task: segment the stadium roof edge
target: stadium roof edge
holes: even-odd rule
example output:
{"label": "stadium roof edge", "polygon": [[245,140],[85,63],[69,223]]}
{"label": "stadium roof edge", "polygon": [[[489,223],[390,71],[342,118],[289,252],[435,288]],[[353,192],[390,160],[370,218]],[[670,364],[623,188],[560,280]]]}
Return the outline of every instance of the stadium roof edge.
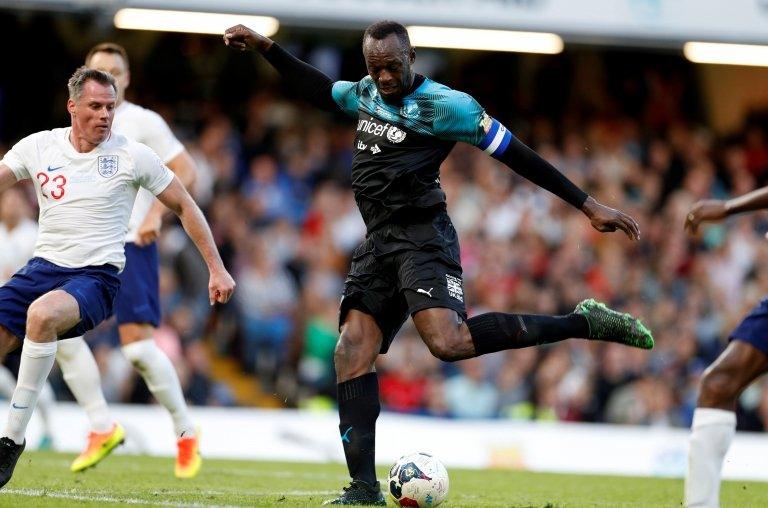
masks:
{"label": "stadium roof edge", "polygon": [[[404,24],[549,32],[559,35],[568,43],[597,45],[636,46],[650,48],[681,48],[684,42],[692,40],[714,42],[768,44],[768,0],[677,0],[673,1],[595,0],[446,0],[313,0],[219,0],[215,5],[215,12],[273,16],[286,26],[359,30],[377,19],[396,19]],[[66,11],[92,11],[109,16],[120,8],[129,7],[211,12],[211,0],[0,0],[0,8]]]}

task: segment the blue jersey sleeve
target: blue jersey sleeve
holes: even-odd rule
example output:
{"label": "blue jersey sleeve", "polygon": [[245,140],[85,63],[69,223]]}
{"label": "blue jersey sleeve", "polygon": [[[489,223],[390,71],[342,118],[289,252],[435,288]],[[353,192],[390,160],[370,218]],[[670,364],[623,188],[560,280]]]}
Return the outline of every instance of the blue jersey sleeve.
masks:
{"label": "blue jersey sleeve", "polygon": [[357,117],[358,113],[358,105],[360,94],[361,84],[360,82],[338,81],[332,85],[332,98],[342,111],[351,116]]}
{"label": "blue jersey sleeve", "polygon": [[501,155],[510,143],[512,135],[502,124],[488,115],[474,98],[465,93],[451,90],[451,94],[446,94],[443,99],[435,103],[435,118],[433,126],[436,136],[446,139],[464,142],[478,147],[493,156]]}
{"label": "blue jersey sleeve", "polygon": [[497,159],[506,151],[512,140],[513,136],[507,128],[497,120],[484,113],[483,126],[483,136],[479,143],[476,143],[476,146]]}

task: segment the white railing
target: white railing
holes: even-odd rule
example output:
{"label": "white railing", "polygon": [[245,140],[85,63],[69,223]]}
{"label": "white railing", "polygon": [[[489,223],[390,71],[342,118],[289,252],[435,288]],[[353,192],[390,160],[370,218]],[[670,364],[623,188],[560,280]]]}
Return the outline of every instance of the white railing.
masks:
{"label": "white railing", "polygon": [[[500,467],[535,471],[681,477],[685,471],[688,434],[686,429],[585,424],[521,422],[506,420],[447,420],[384,413],[380,418],[377,433],[377,460],[383,464],[391,464],[402,454],[413,451],[425,451],[435,454],[449,467],[477,468]],[[290,410],[262,410],[242,408],[192,408],[192,415],[202,430],[202,452],[209,457],[317,462],[343,462],[336,412],[318,413]],[[166,456],[175,454],[175,441],[169,416],[159,406],[113,405],[112,413],[127,429],[127,441],[120,453],[141,453]],[[754,433],[738,433],[724,464],[724,477],[732,479],[768,480],[768,436]],[[79,452],[88,430],[85,415],[73,403],[60,403],[53,412],[56,448],[62,451]],[[42,435],[40,422],[35,414],[26,439],[32,449]],[[4,401],[0,407],[0,423],[5,421],[7,410]]]}

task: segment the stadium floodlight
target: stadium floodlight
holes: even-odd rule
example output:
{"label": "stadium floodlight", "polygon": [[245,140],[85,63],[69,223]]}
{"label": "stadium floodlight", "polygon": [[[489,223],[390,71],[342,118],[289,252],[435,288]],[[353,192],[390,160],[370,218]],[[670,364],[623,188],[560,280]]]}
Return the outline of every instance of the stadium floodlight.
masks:
{"label": "stadium floodlight", "polygon": [[280,26],[277,19],[272,17],[232,14],[185,11],[125,8],[117,11],[114,17],[114,23],[117,28],[128,29],[213,34],[222,35],[227,28],[239,24],[243,24],[268,37],[274,35]]}
{"label": "stadium floodlight", "polygon": [[704,63],[734,65],[755,66],[768,66],[768,46],[718,43],[694,42],[686,42],[683,47],[683,52],[686,58],[691,61],[697,63]]}
{"label": "stadium floodlight", "polygon": [[456,28],[429,26],[408,26],[407,28],[411,42],[415,47],[425,47],[478,50],[554,54],[562,52],[564,44],[561,37],[552,33],[527,32],[480,29]]}

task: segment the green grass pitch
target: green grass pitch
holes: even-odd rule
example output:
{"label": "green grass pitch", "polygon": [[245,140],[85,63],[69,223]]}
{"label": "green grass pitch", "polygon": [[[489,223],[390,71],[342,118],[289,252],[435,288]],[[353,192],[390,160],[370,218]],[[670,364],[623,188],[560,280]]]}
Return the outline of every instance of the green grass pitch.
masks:
{"label": "green grass pitch", "polygon": [[[169,458],[122,455],[112,456],[92,470],[79,474],[71,474],[67,469],[72,455],[30,452],[22,455],[13,478],[0,493],[0,506],[19,507],[119,506],[161,506],[180,507],[209,506],[230,507],[234,506],[303,507],[319,506],[323,500],[333,497],[347,480],[345,466],[337,464],[307,464],[217,460],[206,460],[199,478],[179,481],[172,476],[173,461]],[[450,492],[445,508],[475,507],[680,507],[682,498],[682,480],[664,479],[543,474],[501,470],[462,470],[450,468]],[[730,507],[764,506],[768,495],[768,483],[742,482],[725,482],[723,489],[723,505]],[[386,469],[380,468],[379,477],[386,478]]]}

